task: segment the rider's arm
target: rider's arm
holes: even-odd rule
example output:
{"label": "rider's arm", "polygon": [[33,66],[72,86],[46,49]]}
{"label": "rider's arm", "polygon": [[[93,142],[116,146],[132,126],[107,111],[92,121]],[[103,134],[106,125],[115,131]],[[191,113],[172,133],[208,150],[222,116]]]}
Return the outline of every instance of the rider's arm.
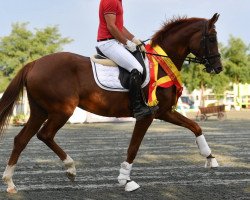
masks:
{"label": "rider's arm", "polygon": [[129,38],[126,37],[126,33],[125,35],[122,30],[122,33],[117,27],[115,23],[116,21],[116,15],[112,14],[107,14],[104,16],[107,24],[107,27],[109,31],[114,38],[120,42],[124,44],[126,44],[126,43]]}
{"label": "rider's arm", "polygon": [[134,35],[128,31],[124,26],[122,30],[123,33],[126,37],[128,39],[132,41],[132,40],[134,37]]}
{"label": "rider's arm", "polygon": [[140,46],[140,50],[144,52],[146,52],[146,50],[144,46],[141,41],[137,38],[124,27],[123,26],[123,30],[122,31],[125,36],[131,41],[137,45]]}

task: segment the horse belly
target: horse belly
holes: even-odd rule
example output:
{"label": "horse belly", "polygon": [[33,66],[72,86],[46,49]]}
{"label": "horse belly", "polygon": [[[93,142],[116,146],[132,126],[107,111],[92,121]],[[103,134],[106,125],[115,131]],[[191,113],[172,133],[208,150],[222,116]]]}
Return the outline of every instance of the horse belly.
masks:
{"label": "horse belly", "polygon": [[80,98],[79,107],[80,107],[87,111],[98,115],[110,117],[128,117],[132,116],[132,113],[129,107],[128,95],[126,93],[105,91],[97,86],[96,85],[96,90],[93,91]]}

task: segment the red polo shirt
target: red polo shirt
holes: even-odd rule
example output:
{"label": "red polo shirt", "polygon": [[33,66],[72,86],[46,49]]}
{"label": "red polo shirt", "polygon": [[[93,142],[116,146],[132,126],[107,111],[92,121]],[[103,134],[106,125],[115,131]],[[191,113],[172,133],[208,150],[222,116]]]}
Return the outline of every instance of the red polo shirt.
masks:
{"label": "red polo shirt", "polygon": [[99,24],[97,40],[105,39],[109,38],[113,38],[107,27],[107,24],[104,16],[106,15],[104,14],[112,14],[116,15],[116,21],[115,23],[119,30],[122,31],[123,27],[123,13],[122,0],[102,0],[100,1],[99,12]]}

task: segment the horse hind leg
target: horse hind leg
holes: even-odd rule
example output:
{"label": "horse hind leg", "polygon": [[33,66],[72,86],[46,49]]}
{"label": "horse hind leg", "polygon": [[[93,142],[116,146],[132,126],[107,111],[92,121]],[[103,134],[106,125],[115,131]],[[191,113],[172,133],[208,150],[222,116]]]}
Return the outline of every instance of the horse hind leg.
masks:
{"label": "horse hind leg", "polygon": [[65,166],[66,170],[66,174],[68,178],[72,181],[75,179],[76,174],[76,170],[74,162],[72,158],[64,152],[64,150],[55,142],[54,138],[57,132],[67,121],[72,114],[74,110],[75,109],[72,109],[72,113],[58,113],[50,114],[47,121],[46,122],[43,127],[37,134],[38,139],[44,142],[50,149],[54,151],[63,162]]}
{"label": "horse hind leg", "polygon": [[37,132],[40,128],[44,121],[45,121],[46,117],[43,113],[37,113],[32,112],[33,110],[31,109],[31,114],[29,120],[20,132],[14,139],[14,144],[12,152],[8,162],[8,164],[5,170],[2,178],[3,180],[7,185],[7,192],[10,193],[17,193],[17,190],[13,182],[12,178],[14,174],[14,170],[16,166],[16,164],[21,153],[23,151],[30,140]]}

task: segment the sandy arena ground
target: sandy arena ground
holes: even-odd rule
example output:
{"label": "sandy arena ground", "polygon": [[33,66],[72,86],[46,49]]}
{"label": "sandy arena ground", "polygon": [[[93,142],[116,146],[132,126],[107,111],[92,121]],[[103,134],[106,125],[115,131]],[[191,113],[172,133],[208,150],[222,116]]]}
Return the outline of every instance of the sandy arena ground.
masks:
{"label": "sandy arena ground", "polygon": [[[116,123],[102,123],[71,125],[67,124],[58,133],[56,139],[63,149],[76,161],[77,175],[75,182],[71,183],[67,178],[61,163],[53,152],[35,137],[29,143],[19,160],[14,177],[14,181],[19,191],[16,195],[10,195],[5,192],[6,186],[0,181],[0,199],[48,200],[54,199],[59,200],[66,199],[93,200],[132,199],[136,200],[187,199],[201,200],[206,199],[213,200],[250,199],[250,111],[227,112],[227,119],[221,122],[215,117],[211,117],[205,122],[199,122],[210,146],[220,165],[216,170],[204,169],[205,159],[199,155],[194,136],[189,130],[165,122],[155,121],[147,132],[133,166],[132,179],[142,187],[133,193],[124,192],[124,187],[118,187],[117,180],[119,166],[126,156],[126,152],[133,128],[134,122]],[[21,127],[10,127],[0,145],[0,172],[3,173],[12,148],[14,136],[20,131]],[[187,114],[191,119],[195,119],[195,113]]]}

